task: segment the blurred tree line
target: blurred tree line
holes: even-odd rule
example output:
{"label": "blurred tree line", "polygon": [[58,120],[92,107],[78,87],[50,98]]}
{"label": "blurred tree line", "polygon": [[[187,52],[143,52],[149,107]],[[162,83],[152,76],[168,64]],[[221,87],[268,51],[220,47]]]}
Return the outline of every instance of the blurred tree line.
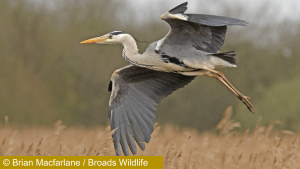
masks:
{"label": "blurred tree line", "polygon": [[[16,124],[37,125],[52,125],[59,119],[68,125],[80,125],[89,126],[104,125],[108,123],[107,117],[108,103],[110,94],[107,90],[110,77],[114,70],[128,64],[121,56],[122,45],[85,45],[79,44],[80,41],[102,35],[115,30],[120,30],[131,34],[138,39],[150,42],[158,40],[168,32],[169,26],[158,18],[152,18],[139,25],[129,18],[127,22],[121,22],[120,11],[125,12],[129,5],[123,1],[98,1],[94,0],[82,1],[67,0],[60,3],[52,9],[48,9],[46,5],[37,6],[27,1],[12,1],[0,0],[0,113],[1,123],[4,123],[4,116],[9,116],[11,122]],[[276,23],[271,22],[272,18],[265,9],[251,15],[243,15],[242,7],[233,7],[223,3],[221,15],[243,19],[251,23],[246,27],[229,27],[226,42],[222,51],[235,50],[238,54],[238,68],[221,70],[227,77],[242,93],[251,97],[256,112],[253,116],[242,103],[222,84],[214,79],[206,77],[199,77],[183,89],[176,92],[162,102],[159,106],[156,120],[160,124],[171,123],[178,126],[191,127],[203,130],[214,128],[222,117],[222,113],[228,105],[234,105],[235,119],[242,122],[242,127],[251,127],[255,125],[258,117],[262,115],[262,123],[267,125],[275,120],[282,120],[284,129],[299,131],[300,111],[300,83],[299,79],[300,65],[299,50],[300,32],[300,21],[295,23],[287,19]],[[162,6],[154,11],[160,15],[171,7]],[[141,54],[149,44],[144,43],[138,43]]]}

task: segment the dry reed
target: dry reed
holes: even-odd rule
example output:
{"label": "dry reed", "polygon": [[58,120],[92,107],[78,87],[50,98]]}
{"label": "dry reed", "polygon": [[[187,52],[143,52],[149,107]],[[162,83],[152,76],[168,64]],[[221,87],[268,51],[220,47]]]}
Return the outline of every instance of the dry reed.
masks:
{"label": "dry reed", "polygon": [[[139,150],[137,155],[164,156],[164,168],[169,169],[190,169],[194,168],[213,169],[263,169],[267,168],[282,169],[296,169],[300,167],[300,157],[299,142],[300,134],[285,130],[279,131],[275,131],[272,123],[268,127],[260,126],[260,119],[252,132],[248,129],[242,133],[238,133],[233,130],[241,125],[231,119],[232,109],[230,106],[224,113],[224,117],[216,127],[216,131],[199,133],[195,130],[189,129],[180,129],[170,126],[166,126],[162,130],[158,124],[155,124],[155,130],[152,136],[150,143],[146,145],[146,151]],[[39,156],[43,155],[60,156],[73,156],[77,155],[82,156],[111,156],[115,155],[111,135],[114,131],[110,132],[109,127],[105,128],[96,128],[92,129],[69,127],[64,126],[61,121],[58,121],[53,129],[35,127],[18,129],[9,125],[8,121],[8,117],[5,117],[5,126],[0,129],[0,155],[4,156],[11,155],[32,155]],[[273,121],[277,125],[282,123],[279,121]]]}

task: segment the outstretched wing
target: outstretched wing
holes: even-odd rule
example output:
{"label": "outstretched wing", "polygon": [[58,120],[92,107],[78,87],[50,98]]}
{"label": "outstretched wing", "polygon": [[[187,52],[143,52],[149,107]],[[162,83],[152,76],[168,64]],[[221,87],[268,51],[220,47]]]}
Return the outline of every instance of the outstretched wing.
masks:
{"label": "outstretched wing", "polygon": [[165,72],[161,72],[140,67],[129,65],[118,70],[112,75],[111,82],[108,89],[111,90],[110,106],[108,115],[110,120],[111,130],[115,130],[113,137],[115,150],[117,155],[121,155],[121,146],[125,155],[130,155],[129,148],[133,154],[137,154],[137,149],[135,143],[136,142],[143,151],[145,148],[145,142],[147,143],[150,141],[151,135],[154,129],[154,124],[156,113],[158,103],[173,92],[178,89],[183,87],[193,80],[196,77],[190,76],[186,76],[179,74]]}
{"label": "outstretched wing", "polygon": [[245,21],[233,18],[201,14],[183,14],[187,9],[187,2],[178,6],[162,15],[161,19],[165,20],[171,27],[170,32],[162,39],[158,43],[156,47],[156,51],[167,54],[172,52],[176,46],[180,47],[184,46],[190,49],[191,47],[196,49],[210,53],[217,53],[222,47],[224,43],[227,27],[227,25],[239,25],[244,26],[247,24]]}

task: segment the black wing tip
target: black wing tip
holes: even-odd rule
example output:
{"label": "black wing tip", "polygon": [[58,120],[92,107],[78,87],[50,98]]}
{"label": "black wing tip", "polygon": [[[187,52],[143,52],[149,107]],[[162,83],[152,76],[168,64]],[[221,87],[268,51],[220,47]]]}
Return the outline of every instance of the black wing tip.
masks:
{"label": "black wing tip", "polygon": [[169,9],[169,13],[173,14],[180,13],[184,13],[187,9],[188,2],[184,2],[186,3],[183,3],[170,10]]}

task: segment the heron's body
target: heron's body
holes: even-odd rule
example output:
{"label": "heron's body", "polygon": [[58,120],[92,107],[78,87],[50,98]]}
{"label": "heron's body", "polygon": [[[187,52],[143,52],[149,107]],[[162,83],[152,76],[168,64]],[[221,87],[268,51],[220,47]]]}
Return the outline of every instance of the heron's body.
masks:
{"label": "heron's body", "polygon": [[109,105],[109,117],[111,125],[111,130],[116,130],[113,135],[116,154],[121,156],[121,146],[125,155],[129,155],[129,148],[133,155],[137,153],[135,141],[143,151],[145,148],[145,142],[149,143],[154,127],[157,105],[160,101],[178,89],[183,87],[189,83],[197,76],[207,76],[215,78],[219,80],[239,98],[247,107],[253,113],[253,107],[248,97],[241,94],[225,77],[221,72],[214,70],[215,68],[230,67],[236,67],[236,55],[234,51],[219,53],[224,43],[227,29],[227,25],[238,25],[245,26],[247,22],[237,19],[218,16],[198,14],[185,14],[187,3],[183,3],[162,15],[161,18],[169,24],[171,28],[170,32],[163,38],[155,42],[151,43],[143,54],[139,54],[137,45],[135,39],[129,34],[119,31],[115,31],[102,36],[84,41],[81,43],[97,43],[104,44],[121,43],[124,47],[122,57],[131,64],[130,65],[117,70],[113,73],[109,87],[111,94]]}
{"label": "heron's body", "polygon": [[[212,69],[226,67],[236,67],[236,65],[225,60],[221,58],[194,48],[186,49],[190,47],[178,47],[172,52],[176,55],[172,56],[169,56],[165,54],[160,54],[156,49],[158,45],[159,41],[155,42],[151,43],[143,54],[137,54],[132,55],[132,53],[127,51],[130,49],[126,47],[126,43],[122,45],[124,45],[123,55],[124,59],[134,65],[160,71],[180,73],[185,72],[193,72],[200,69],[206,70],[207,68]],[[136,43],[132,37],[128,37],[132,43]],[[187,50],[191,52],[188,53],[184,52]]]}

